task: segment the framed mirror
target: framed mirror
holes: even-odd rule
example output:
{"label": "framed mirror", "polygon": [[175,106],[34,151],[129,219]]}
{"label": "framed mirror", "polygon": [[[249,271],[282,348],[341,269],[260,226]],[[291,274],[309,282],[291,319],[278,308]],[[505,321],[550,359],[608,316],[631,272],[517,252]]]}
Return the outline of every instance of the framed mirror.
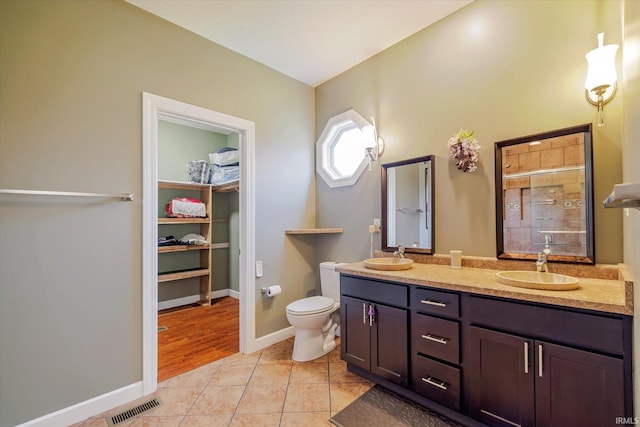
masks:
{"label": "framed mirror", "polygon": [[382,165],[382,250],[388,252],[397,250],[399,246],[403,246],[406,253],[434,254],[434,156],[429,155]]}
{"label": "framed mirror", "polygon": [[552,252],[548,257],[550,261],[595,264],[593,182],[592,131],[591,123],[503,141],[495,142],[496,233],[498,259],[536,259],[538,253],[547,248]]}

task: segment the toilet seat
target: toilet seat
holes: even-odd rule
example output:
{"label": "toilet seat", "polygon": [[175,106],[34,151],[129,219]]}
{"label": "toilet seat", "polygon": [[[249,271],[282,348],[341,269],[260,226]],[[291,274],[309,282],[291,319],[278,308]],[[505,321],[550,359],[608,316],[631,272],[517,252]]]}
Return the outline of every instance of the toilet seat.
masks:
{"label": "toilet seat", "polygon": [[321,296],[314,296],[312,297],[304,298],[290,303],[286,308],[287,313],[294,315],[308,315],[317,314],[332,310],[335,304],[334,300],[330,298]]}

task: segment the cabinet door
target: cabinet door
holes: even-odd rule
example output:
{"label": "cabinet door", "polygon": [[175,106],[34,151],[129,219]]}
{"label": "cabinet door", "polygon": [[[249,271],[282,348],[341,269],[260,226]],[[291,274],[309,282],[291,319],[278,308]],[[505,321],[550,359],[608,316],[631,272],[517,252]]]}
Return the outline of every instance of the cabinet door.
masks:
{"label": "cabinet door", "polygon": [[469,411],[471,416],[491,426],[533,426],[535,422],[534,407],[533,342],[520,337],[470,326],[468,347],[470,366],[465,370],[470,382],[469,397]]}
{"label": "cabinet door", "polygon": [[341,358],[347,362],[370,371],[370,362],[371,336],[368,312],[370,304],[367,302],[359,299],[341,296]]}
{"label": "cabinet door", "polygon": [[374,305],[374,313],[373,326],[371,330],[372,335],[371,360],[371,372],[391,381],[404,386],[408,386],[408,310],[381,305]]}
{"label": "cabinet door", "polygon": [[624,415],[623,361],[619,359],[557,345],[535,341],[536,363],[535,371],[536,379],[536,414],[538,426],[592,426],[596,427],[616,424],[616,418]]}

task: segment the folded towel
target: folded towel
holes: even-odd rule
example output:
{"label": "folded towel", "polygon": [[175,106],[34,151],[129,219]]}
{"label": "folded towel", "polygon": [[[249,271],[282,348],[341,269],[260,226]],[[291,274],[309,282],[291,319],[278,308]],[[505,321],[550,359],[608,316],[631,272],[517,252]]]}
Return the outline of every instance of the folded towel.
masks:
{"label": "folded towel", "polygon": [[222,166],[213,165],[213,172],[211,178],[211,184],[215,185],[219,185],[239,180],[239,166],[228,166],[220,167]]}
{"label": "folded towel", "polygon": [[224,147],[214,153],[209,154],[210,163],[220,166],[224,166],[239,165],[239,152],[237,149],[229,147]]}

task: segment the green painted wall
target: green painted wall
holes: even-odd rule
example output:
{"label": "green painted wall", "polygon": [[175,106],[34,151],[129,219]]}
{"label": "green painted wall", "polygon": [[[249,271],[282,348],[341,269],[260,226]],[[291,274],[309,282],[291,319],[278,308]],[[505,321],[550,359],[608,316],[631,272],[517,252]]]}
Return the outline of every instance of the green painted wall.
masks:
{"label": "green painted wall", "polygon": [[[65,201],[0,201],[0,426],[13,426],[127,387],[135,387],[142,379],[142,247],[156,242],[142,242],[142,207],[146,197],[142,190],[142,92],[148,92],[255,122],[256,245],[250,249],[265,263],[264,276],[256,280],[255,299],[260,302],[260,287],[279,282],[285,291],[270,307],[255,306],[257,337],[288,327],[284,306],[304,296],[316,283],[304,278],[314,276],[316,267],[308,264],[284,236],[284,229],[315,224],[315,187],[313,169],[314,89],[127,3],[113,0],[0,1],[0,187],[66,191],[135,193],[134,203],[70,204]],[[288,158],[287,168],[281,168],[281,158]]]}
{"label": "green painted wall", "polygon": [[227,146],[227,135],[210,131],[164,121],[158,121],[158,176],[159,180],[180,181],[188,181],[186,167],[188,162],[194,160],[204,160],[209,162],[208,154]]}
{"label": "green painted wall", "polygon": [[[606,43],[622,43],[620,2],[591,0],[523,1],[477,0],[471,4],[316,88],[316,137],[331,116],[352,108],[364,116],[374,116],[387,146],[380,162],[385,163],[431,154],[435,155],[435,253],[446,254],[452,249],[461,249],[465,255],[496,257],[494,162],[494,142],[595,121],[596,111],[585,99],[583,86],[586,73],[585,53],[597,46],[596,34],[604,30]],[[355,186],[332,189],[317,178],[317,220],[319,226],[345,226],[344,235],[319,242],[318,260],[357,261],[367,258],[369,242],[367,227],[381,212],[379,162],[372,172],[365,172]],[[619,212],[603,209],[601,203],[611,191],[612,185],[622,181],[621,112],[624,89],[620,88],[616,97],[605,109],[606,126],[594,129],[595,229],[597,263],[622,262],[622,222]],[[479,169],[472,173],[461,173],[448,158],[447,140],[461,128],[473,130],[481,145]],[[380,247],[379,234],[375,245]]]}

